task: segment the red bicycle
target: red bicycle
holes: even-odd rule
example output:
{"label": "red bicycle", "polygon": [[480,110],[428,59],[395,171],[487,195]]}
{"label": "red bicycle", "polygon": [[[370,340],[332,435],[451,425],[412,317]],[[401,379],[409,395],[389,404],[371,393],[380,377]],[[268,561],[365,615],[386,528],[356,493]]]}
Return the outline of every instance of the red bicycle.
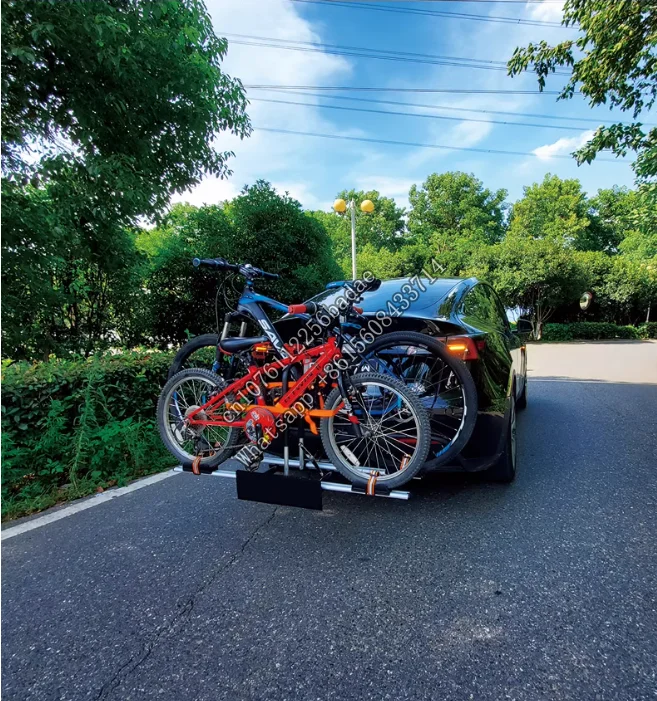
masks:
{"label": "red bicycle", "polygon": [[[312,433],[319,434],[328,457],[344,477],[354,484],[364,487],[372,475],[392,490],[410,480],[422,467],[429,453],[431,433],[428,414],[417,395],[403,382],[387,374],[369,372],[353,374],[348,363],[341,363],[343,338],[340,325],[328,324],[326,332],[313,347],[293,347],[283,343],[260,305],[269,301],[253,291],[253,279],[273,276],[251,266],[233,266],[216,258],[212,262],[238,269],[248,280],[240,304],[267,333],[262,337],[232,339],[235,352],[252,346],[252,356],[276,356],[274,362],[250,365],[243,376],[229,383],[208,369],[190,368],[177,373],[166,384],[159,399],[157,412],[159,429],[165,446],[185,467],[212,469],[232,455],[240,442],[245,445],[240,455],[245,463],[257,463],[269,444],[290,426],[304,420]],[[327,311],[310,303],[289,307],[290,313],[316,315]],[[357,281],[362,292],[376,288],[380,280]],[[352,306],[357,297],[348,301]]]}

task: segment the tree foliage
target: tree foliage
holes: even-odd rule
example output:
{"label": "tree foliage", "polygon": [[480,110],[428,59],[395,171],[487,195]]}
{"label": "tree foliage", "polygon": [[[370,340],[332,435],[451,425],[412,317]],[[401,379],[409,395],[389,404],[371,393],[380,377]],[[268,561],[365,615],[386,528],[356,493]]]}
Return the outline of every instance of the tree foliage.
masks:
{"label": "tree foliage", "polygon": [[587,199],[578,180],[563,180],[556,175],[547,174],[541,183],[535,183],[524,188],[524,197],[513,206],[510,219],[508,235],[512,237],[525,237],[537,240],[548,240],[563,247],[581,250],[601,250],[601,242],[596,239],[595,235],[591,235],[591,220],[588,215],[588,206]]}
{"label": "tree foliage", "polygon": [[[571,76],[559,95],[559,99],[570,99],[579,91],[587,97],[592,106],[605,104],[630,112],[635,120],[652,107],[657,96],[657,2],[653,0],[566,0],[563,11],[563,25],[578,27],[581,35],[575,40],[566,40],[552,47],[544,41],[516,49],[508,64],[509,74],[516,75],[529,69],[536,71],[540,90],[545,87],[546,77],[560,66],[572,68]],[[602,149],[611,149],[617,156],[623,156],[630,151],[636,152],[635,172],[640,181],[657,177],[657,128],[645,130],[639,120],[631,124],[618,123],[607,127],[600,127],[589,142],[575,153],[578,163],[591,162]]]}
{"label": "tree foliage", "polygon": [[205,7],[199,0],[165,0],[143,3],[133,0],[34,0],[2,0],[2,55],[3,257],[3,284],[7,293],[2,308],[4,352],[18,358],[61,353],[69,349],[86,352],[123,340],[131,325],[133,297],[139,293],[139,255],[135,248],[133,231],[141,217],[162,213],[173,192],[184,191],[206,174],[227,175],[227,155],[212,146],[215,135],[225,129],[244,137],[250,132],[242,86],[219,69],[228,45],[214,35]]}
{"label": "tree foliage", "polygon": [[455,274],[467,264],[470,252],[474,247],[495,243],[503,237],[505,229],[505,206],[506,190],[490,191],[474,175],[458,172],[449,172],[441,174],[432,173],[420,187],[412,185],[409,196],[411,207],[408,219],[409,232],[413,240],[428,247],[448,273]]}
{"label": "tree foliage", "polygon": [[206,173],[225,175],[228,154],[215,151],[212,142],[216,134],[227,129],[241,136],[249,135],[250,126],[244,110],[246,102],[241,83],[223,74],[219,67],[228,47],[226,41],[215,36],[203,3],[198,0],[166,0],[144,3],[133,0],[73,0],[63,3],[56,0],[2,0],[2,148],[4,173],[11,175],[38,172],[46,179],[56,179],[62,171],[102,200],[102,206],[116,216],[152,213],[165,206],[171,193],[184,190]]}
{"label": "tree foliage", "polygon": [[232,277],[225,281],[222,275],[215,272],[191,268],[192,257],[224,257],[234,263],[249,263],[282,276],[277,282],[258,281],[258,290],[284,301],[294,302],[306,299],[319,291],[328,280],[341,278],[341,271],[333,260],[329,237],[317,221],[304,213],[299,203],[287,194],[279,195],[268,182],[258,181],[254,185],[245,187],[238,197],[223,206],[206,206],[198,208],[188,205],[176,205],[157,228],[141,232],[137,245],[149,258],[149,269],[145,283],[146,294],[143,300],[142,332],[150,342],[161,344],[182,342],[190,335],[210,332],[222,323],[224,313],[235,305],[243,284],[242,278]]}
{"label": "tree foliage", "polygon": [[585,288],[586,279],[573,256],[558,242],[547,237],[536,239],[518,236],[510,236],[500,243],[480,249],[475,256],[469,272],[490,282],[508,307],[517,307],[530,314],[536,338],[540,338],[543,326],[559,306],[577,301]]}

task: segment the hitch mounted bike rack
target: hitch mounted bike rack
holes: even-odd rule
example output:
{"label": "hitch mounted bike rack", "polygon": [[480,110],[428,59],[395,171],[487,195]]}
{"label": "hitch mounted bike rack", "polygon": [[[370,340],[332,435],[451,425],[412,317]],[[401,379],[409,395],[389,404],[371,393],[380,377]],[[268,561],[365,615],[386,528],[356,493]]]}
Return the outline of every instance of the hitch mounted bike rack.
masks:
{"label": "hitch mounted bike rack", "polygon": [[[288,506],[294,506],[318,510],[322,510],[322,492],[327,491],[366,495],[366,487],[357,487],[343,480],[332,463],[325,461],[308,461],[302,448],[299,459],[279,457],[266,452],[257,470],[226,470],[202,471],[202,474],[236,480],[237,497],[241,499]],[[410,491],[390,489],[376,483],[373,496],[402,500],[409,500]],[[191,469],[178,466],[173,471],[191,473]],[[331,474],[317,477],[318,469]],[[290,475],[290,468],[298,469],[298,475]],[[278,471],[282,466],[283,472]]]}

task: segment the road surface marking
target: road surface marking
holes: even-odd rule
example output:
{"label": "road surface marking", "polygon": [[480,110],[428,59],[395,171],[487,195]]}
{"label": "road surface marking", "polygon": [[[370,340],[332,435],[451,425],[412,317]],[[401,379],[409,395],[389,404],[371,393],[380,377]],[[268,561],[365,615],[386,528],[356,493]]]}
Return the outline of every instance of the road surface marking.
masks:
{"label": "road surface marking", "polygon": [[157,474],[137,481],[127,486],[101,493],[80,501],[62,509],[2,530],[1,535],[1,541],[7,539],[62,519],[84,510],[94,507],[116,498],[146,487],[173,476],[180,474],[172,470]]}

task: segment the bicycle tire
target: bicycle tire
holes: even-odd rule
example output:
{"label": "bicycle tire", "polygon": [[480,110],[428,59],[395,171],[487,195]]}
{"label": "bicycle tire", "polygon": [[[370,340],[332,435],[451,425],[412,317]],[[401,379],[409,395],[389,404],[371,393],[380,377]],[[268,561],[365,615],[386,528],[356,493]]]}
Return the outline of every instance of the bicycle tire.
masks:
{"label": "bicycle tire", "polygon": [[[190,378],[196,378],[210,386],[222,388],[227,385],[222,378],[208,370],[195,368],[189,368],[176,373],[165,385],[158,400],[157,411],[157,422],[161,438],[168,451],[185,467],[190,467],[194,459],[190,453],[186,453],[175,441],[169,412],[170,400],[175,388]],[[205,467],[214,468],[230,456],[239,439],[241,428],[228,428],[227,438],[219,450],[215,450],[213,454],[201,459],[201,466]]]}
{"label": "bicycle tire", "polygon": [[[219,338],[218,334],[211,333],[201,335],[194,337],[188,341],[179,349],[174,358],[170,367],[167,378],[169,380],[177,373],[184,369],[186,364],[191,356],[202,348],[216,348],[219,342]],[[209,367],[206,369],[210,370],[213,368]]]}
{"label": "bicycle tire", "polygon": [[[457,377],[463,392],[463,419],[455,438],[443,447],[439,447],[444,434],[438,431],[439,422],[438,413],[434,414],[433,409],[428,409],[432,426],[432,440],[434,445],[438,444],[439,450],[431,449],[431,454],[424,467],[425,471],[434,469],[454,459],[466,445],[472,434],[476,423],[478,404],[478,396],[476,387],[471,374],[465,363],[448,352],[443,343],[432,337],[418,332],[404,331],[386,333],[380,336],[369,345],[362,354],[363,358],[371,357],[384,348],[391,346],[401,346],[406,345],[423,347],[439,358]],[[357,367],[362,367],[363,361]]]}
{"label": "bicycle tire", "polygon": [[[380,373],[362,373],[351,376],[350,381],[357,388],[368,383],[383,385],[396,392],[403,398],[415,419],[419,430],[416,440],[414,453],[407,464],[396,472],[378,477],[378,482],[387,488],[394,489],[409,481],[422,469],[430,448],[430,428],[428,416],[418,397],[401,381],[396,378]],[[329,459],[343,476],[354,485],[360,487],[366,487],[370,474],[353,466],[338,447],[335,438],[335,415],[321,420],[320,431],[322,443]],[[337,408],[343,400],[339,388],[334,388],[326,398],[324,407],[329,410]]]}

